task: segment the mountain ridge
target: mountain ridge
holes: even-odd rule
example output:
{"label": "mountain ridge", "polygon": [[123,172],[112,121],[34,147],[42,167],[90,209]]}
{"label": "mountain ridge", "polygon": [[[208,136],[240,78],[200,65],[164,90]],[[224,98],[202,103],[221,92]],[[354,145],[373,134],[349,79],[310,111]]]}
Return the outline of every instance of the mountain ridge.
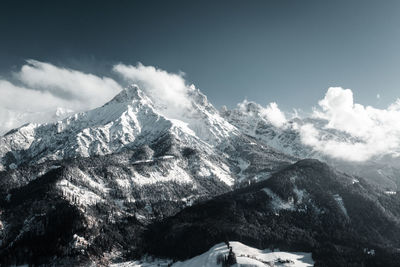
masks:
{"label": "mountain ridge", "polygon": [[328,155],[308,145],[302,140],[301,127],[309,124],[316,128],[320,133],[323,140],[336,140],[351,143],[361,141],[347,133],[325,127],[327,122],[322,119],[314,118],[303,118],[295,117],[286,121],[286,123],[280,127],[273,125],[263,113],[264,108],[255,102],[245,101],[236,108],[232,109],[222,109],[221,116],[244,133],[277,150],[289,155],[299,158],[316,158],[352,175],[368,178],[370,182],[381,189],[397,191],[400,185],[400,166],[395,158],[387,157],[377,157],[364,161],[359,162],[340,159]]}
{"label": "mountain ridge", "polygon": [[[313,248],[314,243],[298,234],[310,227],[303,223],[307,219],[320,236],[329,236],[325,229],[312,223],[312,214],[326,223],[326,218],[318,212],[326,209],[337,225],[327,229],[343,233],[345,238],[353,238],[362,246],[361,231],[374,234],[382,247],[382,238],[388,237],[383,226],[388,225],[397,231],[396,219],[400,213],[397,208],[398,194],[387,194],[381,188],[372,186],[362,177],[347,175],[317,160],[305,160],[301,158],[315,154],[301,154],[303,147],[294,130],[274,126],[256,114],[258,106],[253,104],[248,109],[258,116],[249,118],[248,114],[226,110],[219,113],[201,92],[193,86],[186,94],[191,103],[179,109],[160,104],[135,85],[130,85],[106,104],[93,110],[76,114],[54,123],[42,124],[28,124],[12,131],[0,138],[0,263],[8,266],[28,263],[39,265],[49,264],[86,266],[92,264],[106,266],[113,262],[140,258],[146,253],[174,258],[194,256],[193,251],[204,252],[212,246],[211,241],[222,242],[223,236],[235,233],[235,224],[239,221],[250,228],[241,230],[240,236],[248,235],[247,243],[262,238],[254,247],[268,246],[273,242],[266,237],[274,236],[273,227],[258,217],[261,213],[273,221],[282,214],[288,220],[274,226],[290,236],[290,227],[297,223],[294,239],[304,245],[303,250]],[[221,234],[200,242],[197,247],[190,243],[178,251],[165,250],[163,255],[156,247],[175,243],[181,247],[180,235],[173,229],[166,234],[150,236],[146,233],[160,233],[169,227],[168,223],[185,214],[198,218],[216,210],[214,225],[205,225],[193,236],[205,239],[216,228]],[[369,219],[379,215],[383,220],[374,222],[377,227],[376,233],[367,227],[359,227],[360,232],[342,230],[357,216],[348,206],[348,198],[362,199],[361,203],[370,203]],[[294,248],[292,243],[278,239],[282,247]],[[267,225],[268,229],[252,223],[253,219]],[[351,247],[352,254],[363,255],[362,251]],[[250,197],[241,207],[241,203],[243,194]],[[277,146],[275,140],[287,145],[287,149]],[[223,228],[227,219],[233,228]],[[220,207],[214,207],[212,203],[219,203],[224,198]],[[36,246],[45,241],[47,246]],[[336,251],[341,259],[346,256]],[[264,205],[256,202],[262,198]],[[188,255],[186,249],[194,248]],[[394,238],[391,247],[397,242]]]}

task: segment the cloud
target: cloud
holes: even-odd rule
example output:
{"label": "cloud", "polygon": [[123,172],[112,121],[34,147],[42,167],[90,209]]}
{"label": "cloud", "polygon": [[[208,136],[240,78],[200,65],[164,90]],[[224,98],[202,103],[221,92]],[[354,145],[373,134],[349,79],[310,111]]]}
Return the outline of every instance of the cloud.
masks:
{"label": "cloud", "polygon": [[[252,116],[259,116],[278,128],[290,129],[298,133],[302,144],[309,146],[314,150],[326,156],[342,160],[359,162],[368,160],[375,157],[389,156],[396,157],[400,156],[400,99],[385,109],[378,109],[371,106],[365,106],[354,102],[353,93],[350,89],[344,89],[340,87],[331,87],[327,91],[323,99],[318,102],[318,106],[313,108],[311,116],[303,111],[294,109],[292,114],[286,114],[280,110],[277,104],[273,102],[264,107],[256,103],[245,100],[237,105],[239,110]],[[293,123],[288,123],[287,117],[293,119]],[[298,122],[300,118],[304,118],[302,122]]]}
{"label": "cloud", "polygon": [[84,73],[79,71],[63,68],[47,63],[41,62],[34,60],[27,60],[27,62],[15,76],[19,80],[34,90],[45,91],[61,98],[75,102],[78,107],[92,108],[100,106],[113,97],[122,89],[118,83],[111,78],[101,77],[91,74]]}
{"label": "cloud", "polygon": [[32,90],[22,87],[16,86],[5,80],[0,80],[0,133],[3,133],[8,130],[19,126],[28,122],[42,122],[54,119],[57,108],[60,107],[67,106],[68,103],[46,92]]}
{"label": "cloud", "polygon": [[[324,120],[326,123],[323,128],[310,124],[303,125],[300,129],[301,140],[305,144],[311,146],[316,150],[335,158],[354,161],[364,161],[373,157],[386,155],[399,156],[400,148],[400,99],[386,109],[379,109],[369,106],[354,103],[353,94],[350,89],[344,89],[340,87],[330,87],[326,93],[323,99],[319,101],[319,107],[314,109],[313,116],[315,118]],[[329,134],[324,130],[339,131],[334,134]]]}
{"label": "cloud", "polygon": [[183,77],[183,73],[178,74],[170,73],[152,66],[145,66],[139,63],[136,66],[120,64],[114,66],[113,70],[122,76],[126,80],[138,84],[140,88],[144,90],[154,103],[158,109],[163,110],[165,115],[172,117],[175,117],[183,113],[185,109],[191,109],[191,102],[188,96],[188,94],[193,88],[187,85]]}
{"label": "cloud", "polygon": [[[20,70],[12,75],[14,83],[6,79],[0,80],[0,134],[29,122],[40,123],[49,122],[62,118],[71,113],[88,110],[100,106],[108,101],[122,90],[121,80],[116,80],[106,77],[100,77],[93,74],[67,68],[63,68],[49,63],[32,60],[27,60]],[[138,84],[146,93],[160,112],[171,119],[186,119],[193,111],[191,98],[189,94],[193,95],[197,89],[192,85],[187,85],[183,77],[184,73],[175,74],[150,66],[145,66],[139,63],[135,66],[120,64],[114,66],[113,71],[121,76],[125,81]]]}
{"label": "cloud", "polygon": [[238,104],[238,107],[241,112],[249,114],[250,116],[257,115],[255,116],[260,116],[276,127],[284,127],[287,122],[286,116],[285,116],[284,112],[281,111],[278,106],[277,103],[273,102],[269,103],[266,107],[264,107],[254,102],[246,100],[244,100],[244,101]]}
{"label": "cloud", "polygon": [[106,77],[99,77],[92,74],[88,74],[78,71],[65,68],[61,68],[51,64],[32,60],[28,60],[26,64],[22,66],[21,70],[13,75],[15,80],[21,85],[16,85],[5,79],[0,79],[0,135],[11,129],[18,127],[28,122],[40,123],[47,122],[59,119],[72,112],[78,112],[94,108],[103,104],[109,100],[122,89],[118,83],[111,79]]}
{"label": "cloud", "polygon": [[[290,127],[299,132],[301,141],[315,150],[332,157],[352,161],[363,161],[376,157],[388,155],[400,156],[400,99],[385,109],[378,109],[371,106],[365,106],[354,102],[353,93],[350,89],[344,89],[340,87],[331,87],[313,110],[312,117],[317,120],[307,120],[307,124],[301,125],[295,123],[288,125],[285,113],[280,110],[276,102],[272,102],[264,107],[252,102],[245,101],[237,106],[249,113],[257,113],[272,125],[282,128]],[[0,79],[0,134],[28,122],[49,122],[63,117],[70,113],[91,109],[101,105],[108,101],[122,89],[121,85],[117,81],[107,77],[100,77],[93,74],[56,66],[52,64],[33,60],[28,60],[26,64],[22,66],[19,72],[13,74],[14,82],[4,79]],[[186,120],[193,111],[194,102],[191,100],[196,89],[186,84],[183,73],[175,74],[150,66],[145,66],[139,63],[135,66],[120,64],[114,66],[113,71],[119,74],[124,80],[138,84],[152,100],[157,109],[169,118]],[[295,117],[299,116],[295,110]]]}
{"label": "cloud", "polygon": [[261,115],[267,118],[268,121],[272,124],[277,127],[282,127],[287,121],[284,113],[279,109],[277,104],[275,102],[271,102],[266,108],[262,110]]}

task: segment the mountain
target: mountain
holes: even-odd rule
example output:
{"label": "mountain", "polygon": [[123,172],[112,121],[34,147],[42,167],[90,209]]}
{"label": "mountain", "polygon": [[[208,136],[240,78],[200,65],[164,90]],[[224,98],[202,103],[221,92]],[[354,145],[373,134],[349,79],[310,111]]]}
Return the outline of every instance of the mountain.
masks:
{"label": "mountain", "polygon": [[155,142],[161,136],[170,134],[186,145],[201,146],[199,143],[204,140],[208,143],[214,143],[221,139],[235,134],[235,128],[218,116],[217,112],[207,103],[198,103],[202,99],[195,99],[192,103],[194,107],[192,119],[201,121],[198,126],[191,122],[190,129],[187,123],[165,117],[155,108],[151,100],[136,86],[130,86],[105,105],[92,111],[80,113],[74,115],[56,123],[39,125],[29,124],[5,134],[0,141],[0,156],[3,169],[7,169],[12,164],[17,166],[25,162],[32,163],[39,163],[51,160],[57,160],[69,158],[111,154],[129,146],[134,147]]}
{"label": "mountain", "polygon": [[[0,175],[1,213],[0,220],[2,225],[0,259],[9,264],[22,264],[27,261],[38,263],[48,262],[54,255],[60,255],[58,264],[65,264],[72,257],[77,263],[82,258],[102,264],[117,254],[125,255],[136,252],[140,246],[138,234],[150,221],[167,217],[196,201],[208,199],[255,179],[265,179],[274,172],[294,162],[295,158],[279,152],[243,134],[220,116],[218,112],[196,88],[190,92],[191,108],[175,117],[167,117],[168,111],[154,103],[138,86],[130,86],[105,105],[87,112],[76,114],[56,123],[42,124],[29,124],[5,134],[0,140],[0,160],[2,168]],[[49,246],[38,247],[36,243],[44,243]],[[83,248],[75,242],[86,244]],[[122,228],[125,234],[121,235]]]}
{"label": "mountain", "polygon": [[151,225],[145,235],[146,251],[154,256],[183,260],[205,252],[214,244],[228,240],[236,240],[260,249],[273,248],[288,251],[298,251],[311,252],[316,266],[397,266],[400,255],[398,248],[400,244],[400,198],[396,195],[387,195],[383,192],[378,192],[363,179],[357,180],[353,177],[337,171],[316,160],[302,160],[276,173],[267,180],[256,183],[248,187],[236,190],[184,209],[176,215]]}
{"label": "mountain", "polygon": [[397,191],[400,185],[400,166],[397,159],[389,157],[375,157],[369,160],[360,162],[343,160],[323,153],[306,144],[302,139],[300,132],[300,128],[305,125],[309,124],[316,128],[320,134],[322,140],[334,140],[351,144],[360,140],[344,132],[325,127],[328,124],[326,120],[314,118],[301,118],[297,117],[287,121],[286,125],[280,126],[274,125],[265,115],[265,108],[255,102],[245,101],[239,104],[237,108],[229,110],[225,109],[221,111],[221,116],[223,117],[242,132],[275,149],[289,155],[299,158],[315,158],[325,162],[347,173],[357,176],[361,176],[368,179],[371,183],[380,188],[389,191]]}
{"label": "mountain", "polygon": [[[275,127],[257,113],[257,105],[249,104],[246,112],[239,110],[219,112],[208,102],[207,97],[194,87],[189,88],[186,97],[189,104],[178,108],[165,105],[133,84],[123,90],[108,103],[93,110],[72,115],[55,123],[39,124],[28,124],[10,131],[0,138],[0,264],[6,266],[27,264],[61,266],[107,266],[112,263],[120,263],[149,256],[165,257],[165,261],[187,260],[206,252],[215,245],[230,240],[261,249],[271,248],[302,253],[311,253],[316,266],[342,266],[346,261],[356,266],[395,266],[400,239],[399,216],[399,198],[396,192],[377,186],[370,177],[363,177],[363,172],[346,174],[317,160],[302,159],[306,157],[320,158],[330,163],[336,163],[302,144],[294,125],[304,123],[300,120],[290,122],[294,127]],[[395,183],[395,179],[383,180]],[[392,168],[394,177],[397,169]]]}

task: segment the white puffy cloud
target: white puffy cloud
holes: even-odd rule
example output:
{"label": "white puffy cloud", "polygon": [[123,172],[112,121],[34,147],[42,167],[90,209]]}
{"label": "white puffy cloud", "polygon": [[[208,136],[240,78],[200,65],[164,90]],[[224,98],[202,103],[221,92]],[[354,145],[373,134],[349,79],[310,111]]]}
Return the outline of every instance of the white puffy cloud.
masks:
{"label": "white puffy cloud", "polygon": [[[40,123],[53,121],[73,112],[85,111],[99,106],[107,102],[119,92],[122,88],[119,82],[107,77],[100,77],[92,74],[53,65],[49,63],[28,59],[18,72],[13,73],[14,83],[4,79],[0,81],[0,134],[4,134],[8,130],[18,127],[27,122],[35,122]],[[152,100],[158,110],[168,117],[182,119],[193,111],[189,94],[196,91],[193,85],[187,85],[182,73],[170,73],[152,66],[145,66],[139,63],[135,66],[120,64],[114,66],[113,71],[119,74],[124,80],[138,84]]]}
{"label": "white puffy cloud", "polygon": [[52,121],[63,117],[67,114],[86,110],[94,108],[103,104],[110,99],[122,89],[118,83],[109,78],[96,76],[92,74],[87,74],[79,71],[58,67],[51,64],[32,60],[28,60],[18,73],[14,73],[14,77],[20,85],[16,85],[5,79],[0,80],[0,135],[11,129],[18,127],[28,122],[33,122],[40,123]]}
{"label": "white puffy cloud", "polygon": [[[301,140],[305,144],[311,146],[316,150],[333,157],[353,161],[364,161],[376,156],[390,155],[394,156],[398,156],[400,151],[400,99],[386,109],[380,109],[355,103],[353,99],[353,94],[351,90],[338,87],[330,87],[326,93],[325,97],[319,101],[319,108],[314,108],[313,117],[326,121],[326,125],[322,128],[316,125],[310,124],[303,125],[300,129]],[[324,129],[338,131],[338,133],[332,135],[325,132]]]}
{"label": "white puffy cloud", "polygon": [[[264,107],[256,103],[245,100],[237,105],[239,110],[250,115],[260,116],[276,127],[285,129],[289,128],[294,131],[299,133],[301,142],[305,145],[309,146],[314,150],[326,156],[348,161],[355,161],[359,162],[368,160],[375,157],[380,157],[389,155],[395,157],[400,156],[400,99],[385,109],[378,109],[371,106],[365,106],[354,102],[353,93],[350,89],[344,89],[340,87],[331,87],[327,91],[323,99],[318,102],[318,107],[313,108],[311,119],[305,119],[311,116],[299,110],[294,109],[292,115],[286,114],[280,110],[277,104],[273,102]],[[287,117],[294,119],[293,123],[287,123]],[[296,120],[305,118],[302,123]]]}
{"label": "white puffy cloud", "polygon": [[0,80],[0,134],[8,130],[19,126],[28,122],[41,122],[48,121],[55,118],[56,114],[57,108],[67,106],[68,103],[46,92],[32,90],[22,87],[16,86],[5,80]]}
{"label": "white puffy cloud", "polygon": [[27,60],[27,62],[15,76],[19,80],[31,88],[42,91],[46,91],[56,96],[73,101],[74,101],[78,108],[93,108],[105,103],[117,94],[121,89],[120,85],[117,82],[110,78],[104,77],[99,77],[95,75],[60,67],[47,63],[41,62],[34,60]]}
{"label": "white puffy cloud", "polygon": [[281,111],[278,106],[277,103],[273,102],[269,103],[266,107],[264,107],[254,102],[245,99],[245,100],[238,104],[238,108],[241,112],[249,114],[251,116],[259,116],[267,121],[276,127],[281,128],[279,127],[284,127],[287,122],[286,116],[285,116],[284,112]]}
{"label": "white puffy cloud", "polygon": [[192,88],[186,84],[182,74],[169,73],[161,69],[156,68],[152,66],[145,66],[139,63],[136,66],[120,64],[114,66],[114,71],[121,75],[126,80],[138,84],[140,88],[144,90],[158,108],[164,111],[167,116],[176,117],[184,112],[184,109],[190,109],[191,105],[191,101],[189,100],[188,93]]}
{"label": "white puffy cloud", "polygon": [[[0,134],[28,122],[48,122],[64,116],[69,113],[91,109],[101,105],[109,100],[122,89],[119,83],[111,78],[98,76],[29,59],[14,76],[17,83],[0,78]],[[315,150],[335,158],[354,161],[364,161],[375,157],[387,155],[400,156],[400,99],[385,109],[381,109],[354,103],[352,90],[338,87],[331,87],[327,91],[323,99],[318,102],[318,107],[314,108],[312,117],[319,120],[310,120],[304,125],[291,124],[294,130],[299,131],[301,141]],[[147,93],[159,110],[162,110],[167,117],[180,119],[190,112],[192,103],[189,95],[194,92],[195,88],[187,85],[182,74],[169,73],[151,66],[145,66],[139,63],[135,66],[120,64],[114,66],[113,70],[120,75],[127,81],[136,83]],[[276,127],[290,127],[284,114],[274,101],[265,107],[245,101],[238,108],[246,108],[246,112],[257,112],[266,120]],[[296,109],[294,116],[298,117]]]}
{"label": "white puffy cloud", "polygon": [[265,117],[271,124],[277,127],[282,127],[287,121],[287,120],[284,113],[279,109],[277,104],[274,102],[269,103],[266,108],[261,110],[261,115]]}

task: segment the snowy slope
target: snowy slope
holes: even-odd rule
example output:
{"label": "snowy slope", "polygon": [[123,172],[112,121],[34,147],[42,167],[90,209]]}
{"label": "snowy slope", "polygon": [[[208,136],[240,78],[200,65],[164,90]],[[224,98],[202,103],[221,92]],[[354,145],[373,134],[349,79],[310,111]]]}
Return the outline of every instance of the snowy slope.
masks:
{"label": "snowy slope", "polygon": [[[311,253],[295,252],[285,252],[277,250],[273,252],[269,250],[259,250],[235,241],[236,242],[229,242],[231,247],[236,256],[237,262],[238,263],[232,266],[252,266],[256,267],[273,266],[282,266],[305,267],[313,266],[314,262],[311,257]],[[219,243],[206,252],[200,255],[182,262],[177,262],[172,264],[172,267],[217,267],[222,265],[217,263],[217,257],[220,255],[228,255],[229,249],[225,243]],[[169,262],[166,260],[161,260],[147,261],[143,260],[110,265],[113,267],[129,267],[162,266],[166,266]]]}
{"label": "snowy slope", "polygon": [[[227,192],[238,186],[246,185],[249,181],[267,179],[273,173],[297,160],[278,151],[241,132],[220,115],[203,94],[193,87],[188,94],[191,106],[169,112],[159,103],[154,103],[138,86],[129,86],[103,106],[87,112],[78,113],[55,123],[41,124],[27,124],[0,137],[0,202],[2,211],[0,220],[6,226],[1,233],[1,241],[6,250],[0,250],[0,258],[5,257],[4,262],[13,262],[24,249],[23,240],[47,237],[47,231],[54,231],[65,240],[70,240],[75,234],[97,250],[91,251],[74,246],[76,240],[60,245],[58,237],[46,243],[48,247],[39,258],[44,262],[61,252],[60,263],[76,252],[84,251],[103,265],[106,258],[102,252],[114,250],[120,253],[129,253],[142,246],[136,237],[152,219],[161,219],[175,214],[184,208],[195,203]],[[61,219],[52,221],[50,227],[45,219],[53,216]],[[70,226],[57,222],[70,220]],[[30,260],[25,252],[26,257],[21,257],[21,262]],[[124,234],[118,233],[127,228]]]}
{"label": "snowy slope", "polygon": [[[197,169],[198,176],[209,177],[216,177],[231,187],[236,180],[243,181],[250,179],[263,179],[283,164],[293,163],[295,159],[272,149],[268,146],[260,144],[244,135],[234,126],[224,119],[199,90],[192,87],[188,97],[191,101],[191,108],[185,107],[171,114],[165,111],[165,107],[157,105],[141,90],[133,84],[124,90],[103,106],[90,111],[76,114],[56,123],[42,124],[29,124],[11,131],[0,138],[0,170],[13,170],[24,164],[30,165],[75,158],[107,155],[121,152],[125,150],[139,150],[146,146],[158,151],[155,157],[176,156],[178,161],[182,159],[179,150],[191,149],[200,155],[199,160],[189,164],[191,169]],[[175,174],[185,179],[185,172],[176,170]],[[154,178],[152,182],[165,181],[171,178]],[[144,160],[148,162],[153,161],[153,157],[149,156],[138,161]],[[136,164],[130,160],[127,164]]]}
{"label": "snowy slope", "polygon": [[[313,261],[311,257],[311,253],[287,252],[264,250],[259,250],[245,245],[239,242],[229,242],[237,258],[237,266],[266,266],[274,264],[277,266],[291,266],[302,267],[313,266]],[[183,262],[178,262],[172,265],[175,267],[193,267],[198,266],[213,267],[217,267],[216,261],[219,254],[227,255],[229,251],[226,244],[220,243],[211,248],[210,250],[203,254]],[[282,263],[286,261],[288,263]]]}
{"label": "snowy slope", "polygon": [[102,107],[86,112],[76,114],[56,123],[38,125],[33,123],[11,131],[0,138],[0,170],[15,166],[25,162],[33,163],[77,157],[89,157],[95,155],[105,155],[120,151],[124,147],[133,147],[152,143],[164,134],[169,133],[173,135],[183,144],[196,147],[207,145],[216,146],[229,136],[237,134],[236,128],[220,117],[218,113],[200,92],[194,92],[192,104],[194,108],[189,112],[183,111],[179,119],[169,118],[162,115],[162,110],[157,110],[150,99],[137,86],[130,86]]}
{"label": "snowy slope", "polygon": [[[222,111],[221,115],[244,133],[254,137],[259,140],[284,153],[301,158],[314,157],[323,157],[323,155],[318,153],[302,143],[298,130],[303,125],[310,119],[304,121],[298,118],[288,121],[285,125],[278,127],[270,122],[266,116],[264,108],[255,102],[244,101],[243,103],[240,103],[236,109]],[[313,121],[313,124],[318,124],[318,121]],[[327,135],[333,133],[326,132]]]}
{"label": "snowy slope", "polygon": [[[202,196],[209,196],[224,192],[238,182],[268,178],[271,173],[296,160],[278,152],[244,135],[235,127],[224,119],[200,91],[192,87],[188,97],[191,101],[191,108],[172,113],[165,112],[165,107],[156,104],[140,89],[135,84],[125,89],[103,106],[90,111],[76,114],[56,123],[42,124],[29,124],[11,131],[0,138],[0,174],[1,193],[7,194],[9,190],[23,186],[48,172],[55,166],[64,166],[72,178],[60,180],[56,185],[68,199],[76,201],[85,206],[103,202],[117,189],[119,201],[133,201],[130,193],[138,188],[162,188],[169,184],[168,188],[192,188],[182,195],[177,189],[175,193],[167,191],[161,195],[175,201],[190,197],[189,202]],[[85,165],[65,164],[66,160],[70,161],[82,158]],[[152,199],[151,195],[141,194],[135,201],[143,199]]]}
{"label": "snowy slope", "polygon": [[355,162],[334,158],[314,149],[303,141],[300,132],[301,127],[308,125],[312,125],[319,131],[321,140],[334,140],[340,142],[353,143],[361,141],[347,133],[330,128],[324,126],[328,123],[322,119],[310,118],[296,118],[289,120],[283,125],[278,127],[269,121],[265,113],[265,108],[255,102],[245,101],[239,104],[237,108],[230,110],[226,109],[220,112],[223,117],[242,132],[271,147],[288,155],[300,158],[315,158],[323,161],[347,173],[364,177],[377,186],[389,190],[396,190],[400,184],[400,166],[397,160],[391,160],[387,158],[376,158],[363,162]]}

